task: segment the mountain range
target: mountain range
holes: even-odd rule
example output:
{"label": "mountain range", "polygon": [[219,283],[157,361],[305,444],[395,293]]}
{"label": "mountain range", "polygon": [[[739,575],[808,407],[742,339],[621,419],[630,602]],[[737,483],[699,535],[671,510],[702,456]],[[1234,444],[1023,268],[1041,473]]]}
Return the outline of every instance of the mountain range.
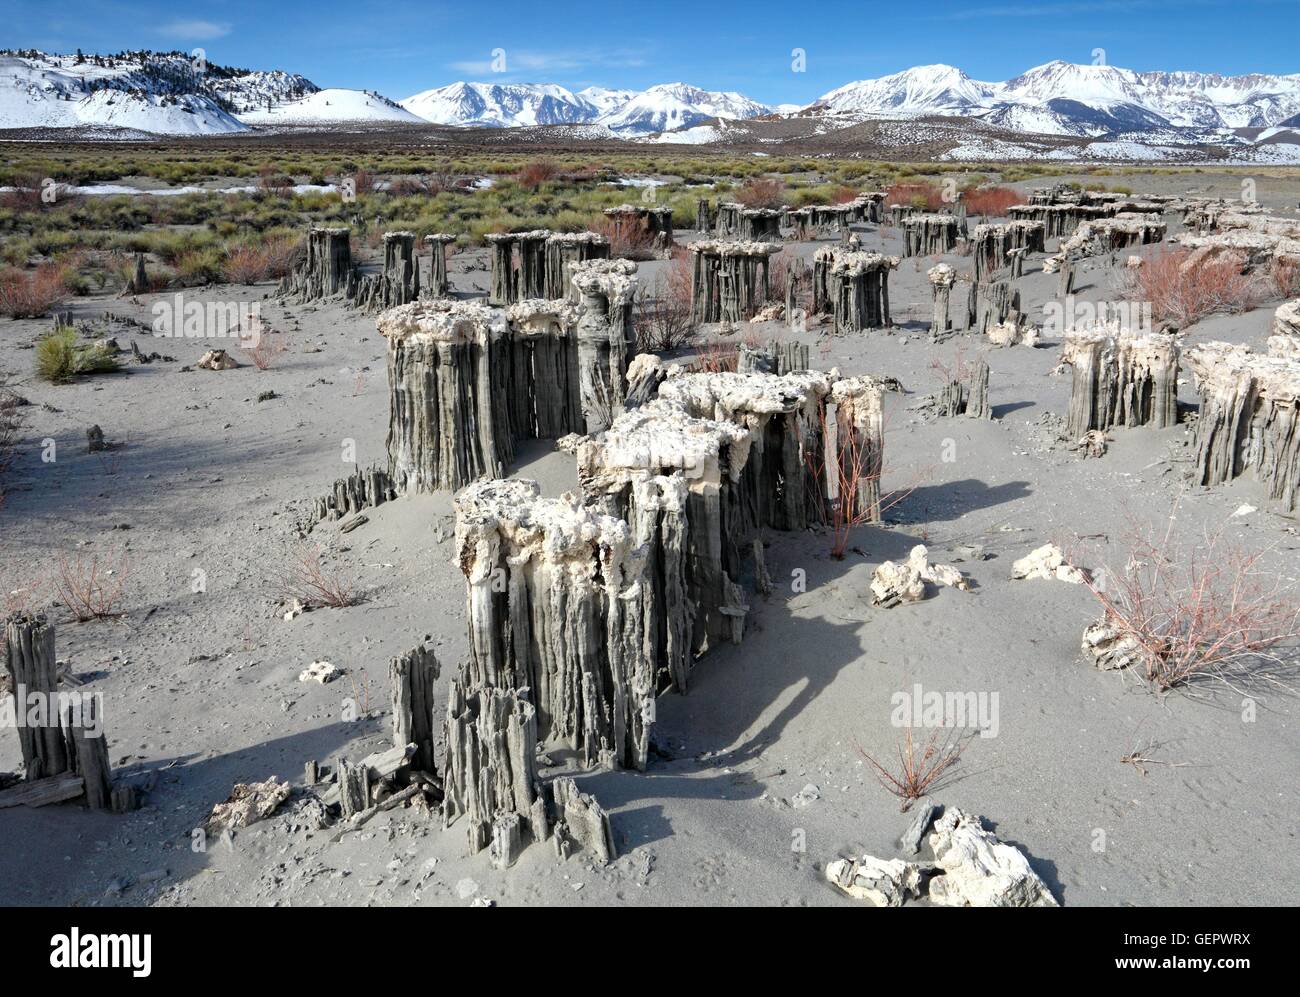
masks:
{"label": "mountain range", "polygon": [[1183,146],[1225,142],[1292,141],[1300,106],[1300,74],[1231,76],[1193,72],[1139,72],[1118,67],[1049,62],[1003,82],[979,82],[951,65],[922,66],[841,86],[806,105],[768,106],[735,92],[707,91],[678,81],[638,90],[589,87],[575,92],[556,84],[458,82],[427,90],[397,101],[373,91],[322,89],[301,75],[200,64],[183,53],[126,52],[113,55],[51,55],[31,49],[0,52],[0,129],[61,128],[155,134],[219,134],[280,127],[425,124],[496,129],[580,126],[582,136],[639,140],[708,142],[730,123],[784,121],[820,134],[869,122],[966,118],[1002,133]]}
{"label": "mountain range", "polygon": [[900,118],[935,115],[975,117],[1016,130],[1065,135],[1096,135],[1176,128],[1208,130],[1272,126],[1300,112],[1300,75],[1251,74],[1233,77],[1218,74],[1186,72],[1141,72],[1105,65],[1079,65],[1055,60],[997,84],[977,81],[955,67],[940,65],[916,67],[881,78],[850,83],[825,95],[810,107],[852,116]]}
{"label": "mountain range", "polygon": [[606,127],[613,133],[642,134],[687,128],[713,118],[744,119],[771,113],[772,109],[738,93],[706,91],[683,83],[660,84],[641,91],[591,87],[575,93],[555,84],[456,83],[422,92],[400,102],[403,107],[430,122],[446,125],[505,127],[566,124],[591,124]]}

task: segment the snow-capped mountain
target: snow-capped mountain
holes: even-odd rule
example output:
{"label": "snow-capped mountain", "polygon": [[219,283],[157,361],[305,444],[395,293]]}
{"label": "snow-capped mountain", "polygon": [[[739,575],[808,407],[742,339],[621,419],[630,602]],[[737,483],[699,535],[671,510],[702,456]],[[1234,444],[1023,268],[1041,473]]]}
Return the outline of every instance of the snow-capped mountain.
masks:
{"label": "snow-capped mountain", "polygon": [[736,92],[709,92],[681,83],[660,84],[641,92],[593,87],[575,93],[553,84],[497,84],[460,82],[413,95],[400,102],[404,108],[436,124],[490,127],[527,127],[536,125],[588,123],[609,128],[612,132],[639,134],[688,127],[710,118],[747,118],[768,113],[770,109]]}
{"label": "snow-capped mountain", "polygon": [[603,87],[594,86],[578,91],[576,96],[595,108],[600,116],[614,113],[637,96],[638,91],[627,89],[612,89]]}
{"label": "snow-capped mountain", "polygon": [[501,84],[458,82],[446,86],[420,92],[399,102],[402,107],[426,121],[438,124],[507,127],[590,122],[600,114],[596,106],[561,86],[549,84]]}
{"label": "snow-capped mountain", "polygon": [[236,115],[242,123],[256,125],[307,125],[375,122],[388,123],[425,124],[423,120],[393,101],[375,92],[335,88],[320,89],[297,100],[255,108]]}
{"label": "snow-capped mountain", "polygon": [[744,119],[770,113],[769,108],[735,92],[709,92],[681,83],[671,83],[653,86],[636,95],[622,106],[601,116],[597,121],[617,132],[657,132],[691,127],[711,118]]}
{"label": "snow-capped mountain", "polygon": [[327,124],[374,121],[419,124],[423,121],[380,94],[346,90],[322,90],[305,77],[282,71],[253,71],[212,64],[183,53],[127,52],[110,55],[56,55],[30,50],[0,52],[0,128],[36,128],[103,129],[166,135],[235,133],[249,130],[251,124]]}
{"label": "snow-capped mountain", "polygon": [[226,87],[236,84],[236,74],[222,71],[211,79],[184,54],[125,53],[113,56],[53,55],[29,51],[0,53],[0,128],[67,128],[93,126],[130,129],[161,134],[197,134],[237,132],[245,127],[230,114],[231,101],[211,83],[219,78]]}
{"label": "snow-capped mountain", "polygon": [[229,103],[232,113],[238,116],[245,112],[264,110],[277,105],[294,102],[319,92],[319,88],[311,81],[300,75],[275,70],[271,71],[240,71],[235,75],[224,78],[213,75],[208,86]]}
{"label": "snow-capped mountain", "polygon": [[[838,87],[811,104],[766,106],[738,93],[707,91],[678,82],[637,90],[593,86],[574,92],[561,85],[459,82],[418,93],[398,103],[370,90],[321,89],[305,77],[281,70],[248,70],[206,63],[181,52],[54,55],[28,49],[0,51],[0,129],[70,128],[95,138],[230,133],[277,127],[434,124],[522,130],[520,136],[584,139],[621,139],[700,144],[744,142],[750,125],[771,124],[756,142],[790,143],[842,133],[847,141],[871,123],[898,122],[915,129],[941,118],[967,119],[957,127],[986,129],[1010,146],[1031,135],[1048,142],[1054,156],[1109,149],[1120,159],[1139,146],[1165,149],[1160,155],[1183,156],[1196,147],[1251,148],[1264,144],[1291,148],[1300,116],[1300,75],[1227,75],[1191,72],[1141,72],[1110,66],[1049,62],[1002,82],[982,82],[949,65],[927,65]],[[969,152],[961,140],[949,156]]]}
{"label": "snow-capped mountain", "polygon": [[854,82],[827,93],[815,103],[835,112],[873,116],[907,116],[945,114],[962,114],[974,109],[988,106],[992,101],[995,86],[974,81],[959,69],[945,65],[930,65],[912,68],[879,79]]}
{"label": "snow-capped mountain", "polygon": [[1300,75],[1251,74],[1237,77],[1189,72],[1141,72],[1105,65],[1079,65],[1054,60],[1004,82],[977,82],[955,67],[943,65],[917,67],[886,77],[855,82],[831,91],[809,106],[831,113],[863,119],[950,115],[976,117],[1013,130],[1088,136],[1179,128],[1204,130],[1268,126],[1300,111]]}

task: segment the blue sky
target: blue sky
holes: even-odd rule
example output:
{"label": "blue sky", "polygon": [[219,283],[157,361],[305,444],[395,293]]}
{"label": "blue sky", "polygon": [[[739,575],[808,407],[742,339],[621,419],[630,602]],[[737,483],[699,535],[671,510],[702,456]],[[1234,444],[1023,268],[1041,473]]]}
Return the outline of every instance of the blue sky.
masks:
{"label": "blue sky", "polygon": [[[628,3],[617,0],[498,0],[448,4],[436,0],[227,2],[202,4],[123,0],[104,2],[7,0],[3,47],[33,47],[56,51],[203,47],[210,62],[300,72],[320,85],[375,89],[395,99],[460,79],[559,83],[576,90],[591,84],[633,88],[679,80],[710,89],[737,90],[763,102],[806,102],[848,81],[884,75],[913,65],[942,62],[958,66],[977,79],[1002,80],[1053,58],[1088,64],[1099,47],[1108,63],[1126,68],[1285,73],[1300,73],[1300,0],[1105,0],[949,3],[938,0],[827,2],[752,0],[748,4],[707,0]],[[495,49],[504,49],[506,73],[490,71]],[[792,51],[806,52],[806,71],[792,72]]]}

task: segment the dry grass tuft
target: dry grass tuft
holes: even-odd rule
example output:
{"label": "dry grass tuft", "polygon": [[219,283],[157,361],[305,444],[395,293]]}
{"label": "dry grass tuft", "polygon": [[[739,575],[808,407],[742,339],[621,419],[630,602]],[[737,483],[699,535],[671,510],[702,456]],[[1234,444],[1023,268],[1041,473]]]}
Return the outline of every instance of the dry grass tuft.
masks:
{"label": "dry grass tuft", "polygon": [[1206,534],[1193,544],[1178,544],[1172,534],[1175,517],[1171,516],[1167,528],[1159,535],[1135,532],[1126,542],[1124,568],[1102,572],[1087,584],[1101,605],[1108,623],[1136,646],[1142,679],[1159,693],[1209,680],[1222,682],[1239,692],[1258,682],[1289,684],[1300,652],[1300,599],[1278,574],[1260,566],[1268,550],[1248,552],[1226,541],[1222,531]]}
{"label": "dry grass tuft", "polygon": [[1261,289],[1256,278],[1242,272],[1242,262],[1232,257],[1192,262],[1189,249],[1160,250],[1146,258],[1142,267],[1126,271],[1124,291],[1129,300],[1150,303],[1153,320],[1157,322],[1169,322],[1182,329],[1215,312],[1239,313],[1255,307],[1261,299]]}
{"label": "dry grass tuft", "polygon": [[58,600],[71,611],[77,623],[121,615],[118,608],[129,576],[130,566],[126,552],[119,553],[58,555],[53,585]]}
{"label": "dry grass tuft", "polygon": [[966,207],[968,214],[992,217],[1001,217],[1006,215],[1009,208],[1013,205],[1024,203],[1024,197],[1012,188],[1001,186],[967,188],[962,194],[962,200]]}
{"label": "dry grass tuft", "polygon": [[559,167],[551,160],[539,159],[524,164],[516,174],[516,180],[520,187],[529,190],[535,190],[543,184],[556,178],[559,172]]}
{"label": "dry grass tuft", "polygon": [[32,270],[11,267],[0,271],[0,315],[12,318],[38,318],[46,315],[65,299],[66,293],[63,268],[52,264],[44,264]]}
{"label": "dry grass tuft", "polygon": [[917,745],[912,726],[906,726],[902,738],[896,746],[898,772],[892,771],[858,746],[857,750],[870,765],[882,787],[902,801],[901,812],[907,812],[915,801],[936,790],[941,786],[945,774],[956,762],[969,742],[956,728],[943,728],[934,730],[922,745]]}
{"label": "dry grass tuft", "polygon": [[284,602],[289,603],[296,600],[305,607],[317,607],[342,608],[357,605],[364,601],[364,595],[356,578],[345,569],[326,565],[324,558],[324,552],[318,547],[304,543],[294,551],[279,577],[279,594]]}
{"label": "dry grass tuft", "polygon": [[762,208],[775,209],[783,207],[786,202],[784,184],[779,180],[771,178],[756,178],[747,181],[733,193],[733,199],[748,208]]}
{"label": "dry grass tuft", "polygon": [[610,254],[612,258],[646,261],[655,258],[654,237],[641,220],[634,218],[602,216],[592,224],[591,229],[607,238],[610,243]]}
{"label": "dry grass tuft", "polygon": [[258,370],[264,371],[272,368],[281,356],[290,349],[290,345],[287,335],[278,332],[260,331],[251,346],[241,347],[241,351]]}
{"label": "dry grass tuft", "polygon": [[1271,266],[1269,276],[1274,288],[1279,296],[1288,299],[1300,296],[1300,264],[1285,259],[1275,258]]}
{"label": "dry grass tuft", "polygon": [[706,340],[697,347],[696,369],[705,373],[713,373],[736,372],[740,351],[735,344],[726,342],[715,336]]}
{"label": "dry grass tuft", "polygon": [[693,331],[692,316],[692,278],[688,252],[682,247],[675,247],[673,260],[665,275],[658,276],[651,288],[643,289],[637,295],[633,321],[638,352],[669,352],[677,350],[687,343]]}
{"label": "dry grass tuft", "polygon": [[936,211],[944,205],[942,189],[934,184],[922,182],[900,182],[892,185],[886,189],[886,197],[884,202],[886,206],[897,204],[908,205],[927,211]]}

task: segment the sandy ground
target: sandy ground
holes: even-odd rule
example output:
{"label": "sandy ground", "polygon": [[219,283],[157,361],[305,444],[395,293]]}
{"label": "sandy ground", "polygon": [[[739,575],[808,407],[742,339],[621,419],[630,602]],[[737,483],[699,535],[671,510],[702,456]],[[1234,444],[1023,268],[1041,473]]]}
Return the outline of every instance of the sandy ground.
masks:
{"label": "sandy ground", "polygon": [[[384,347],[371,319],[336,307],[281,307],[267,286],[215,289],[211,296],[262,301],[263,315],[293,343],[273,370],[183,371],[209,343],[141,337],[140,345],[177,358],[57,388],[31,379],[31,342],[49,323],[0,321],[0,364],[28,400],[22,450],[0,518],[0,580],[6,593],[52,575],[58,553],[96,553],[129,571],[121,620],[58,626],[58,655],[104,699],[111,758],[118,774],[153,783],[143,810],[122,817],[88,812],[77,805],[0,811],[0,902],[11,904],[468,905],[474,895],[502,904],[851,904],[822,880],[825,862],[860,850],[891,858],[910,819],[878,784],[861,754],[892,755],[891,695],[913,688],[998,695],[998,736],[972,738],[937,800],[984,814],[1001,837],[1020,846],[1064,905],[1294,904],[1297,746],[1295,698],[1272,689],[1260,693],[1255,721],[1242,721],[1242,693],[1216,686],[1159,699],[1130,678],[1098,672],[1079,658],[1079,635],[1098,607],[1083,586],[1009,579],[1010,562],[1052,539],[1090,566],[1120,563],[1133,524],[1163,523],[1177,503],[1176,537],[1187,542],[1218,528],[1293,583],[1300,546],[1296,522],[1271,513],[1253,480],[1210,491],[1188,488],[1189,431],[1118,430],[1105,458],[1085,461],[1055,438],[1055,416],[1065,414],[1070,377],[1051,378],[1055,347],[990,349],[992,421],[927,421],[915,403],[941,385],[932,364],[983,350],[965,336],[929,343],[928,259],[905,261],[890,280],[896,332],[826,340],[810,329],[814,367],[893,374],[909,392],[887,398],[886,488],[906,492],[881,526],[856,529],[845,561],[831,559],[826,534],[771,535],[768,562],[778,589],[756,607],[743,645],[718,648],[698,663],[690,695],[661,698],[655,736],[662,753],[646,772],[585,773],[578,781],[610,810],[620,857],[606,869],[535,846],[508,873],[490,870],[485,855],[467,856],[463,831],[399,810],[332,844],[300,793],[273,818],[195,853],[190,835],[234,783],[276,775],[300,784],[305,760],[361,755],[389,744],[387,659],[429,638],[444,665],[438,697],[465,651],[464,582],[452,563],[450,496],[409,497],[368,512],[370,522],[346,536],[324,523],[310,535],[368,588],[364,605],[280,619],[276,586],[307,504],[349,470],[340,457],[349,439],[361,464],[382,460],[388,408]],[[870,606],[871,570],[920,541],[945,562],[958,544],[984,544],[987,559],[960,563],[976,585],[887,611]],[[1188,343],[1221,338],[1262,347],[1275,302],[1242,316],[1216,316],[1188,330]],[[540,480],[549,495],[575,486],[572,460],[544,441],[527,447],[513,474]],[[1113,273],[1102,259],[1083,266],[1077,284],[1082,300],[1115,299]],[[453,282],[462,294],[486,290],[485,257],[469,251],[453,258]],[[1057,278],[1027,271],[1020,290],[1032,315],[1055,293]],[[78,301],[77,312],[148,315],[148,298]],[[329,686],[298,682],[299,670],[323,658],[346,672]],[[86,454],[85,430],[95,423],[119,446],[106,455]],[[864,246],[902,252],[898,233],[867,226]],[[15,731],[0,729],[0,770],[18,767]],[[1152,177],[1134,189],[1184,192],[1187,178]],[[1145,777],[1120,757],[1153,742]],[[342,720],[345,698],[370,708],[356,723]],[[1289,212],[1295,189],[1260,192]],[[56,462],[39,460],[44,439],[57,442]],[[802,805],[795,795],[812,783],[819,798]],[[206,592],[191,591],[196,568],[206,575]],[[642,264],[647,282],[663,264]],[[1196,402],[1189,380],[1179,400]]]}

